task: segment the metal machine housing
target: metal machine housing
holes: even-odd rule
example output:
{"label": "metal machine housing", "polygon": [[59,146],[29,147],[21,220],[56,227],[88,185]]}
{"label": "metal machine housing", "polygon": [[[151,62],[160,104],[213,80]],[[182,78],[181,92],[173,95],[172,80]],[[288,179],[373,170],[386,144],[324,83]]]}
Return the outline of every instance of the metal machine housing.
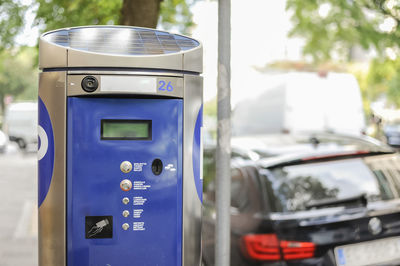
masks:
{"label": "metal machine housing", "polygon": [[[202,47],[200,43],[190,38],[144,28],[101,26],[62,29],[43,34],[40,39],[40,47],[39,66],[42,71],[39,76],[39,203],[39,266],[70,266],[74,265],[70,254],[74,247],[69,246],[70,222],[68,202],[74,195],[69,192],[71,177],[70,159],[74,144],[70,134],[72,120],[68,121],[71,116],[71,102],[75,99],[92,100],[111,99],[125,101],[141,100],[151,102],[166,100],[175,100],[181,103],[181,118],[180,122],[181,134],[181,170],[181,206],[177,207],[181,214],[181,238],[174,247],[180,255],[178,265],[192,266],[201,264],[201,216],[202,194],[201,158],[202,97],[203,79],[200,75],[202,71]],[[146,54],[146,50],[140,50],[137,55],[133,49],[128,53],[123,49],[118,51],[117,47],[110,53],[107,47],[98,49],[89,42],[98,43],[102,35],[112,36],[115,34],[135,36],[136,32],[142,35],[144,45],[155,40],[154,36],[148,39],[144,37],[156,34],[161,47],[166,47],[163,51],[150,45],[150,54]],[[99,81],[98,88],[93,92],[87,92],[82,89],[81,82],[87,76],[95,77]],[[104,262],[104,265],[136,265],[133,261],[126,261],[122,253],[121,260],[115,264]],[[150,81],[157,86],[153,89],[140,89],[142,81]],[[118,245],[114,241],[90,240],[96,245]],[[80,47],[79,38],[95,36],[85,44],[87,49]],[[113,231],[116,235],[124,233],[121,225],[114,222]],[[179,42],[183,43],[179,51],[171,44],[174,38],[179,47]],[[119,209],[122,199],[116,199],[115,206]],[[163,84],[169,84],[174,90],[167,90]],[[128,43],[133,40],[124,37],[123,41]],[[120,181],[116,176],[116,190]],[[137,265],[146,265],[138,259]],[[127,81],[135,86],[125,86]],[[115,86],[109,84],[115,81]],[[93,263],[89,256],[89,263]],[[166,51],[169,46],[172,50]]]}

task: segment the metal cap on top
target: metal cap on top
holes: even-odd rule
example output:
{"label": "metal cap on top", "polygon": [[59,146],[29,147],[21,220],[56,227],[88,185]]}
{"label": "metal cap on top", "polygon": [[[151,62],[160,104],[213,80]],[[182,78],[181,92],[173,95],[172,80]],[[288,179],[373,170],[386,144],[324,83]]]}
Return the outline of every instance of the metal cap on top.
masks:
{"label": "metal cap on top", "polygon": [[90,26],[86,27],[81,27],[67,28],[48,32],[43,34],[40,38],[39,47],[40,51],[39,64],[39,69],[60,68],[128,68],[155,69],[196,72],[201,74],[202,70],[202,46],[200,42],[188,37],[157,30],[145,28],[121,26]]}

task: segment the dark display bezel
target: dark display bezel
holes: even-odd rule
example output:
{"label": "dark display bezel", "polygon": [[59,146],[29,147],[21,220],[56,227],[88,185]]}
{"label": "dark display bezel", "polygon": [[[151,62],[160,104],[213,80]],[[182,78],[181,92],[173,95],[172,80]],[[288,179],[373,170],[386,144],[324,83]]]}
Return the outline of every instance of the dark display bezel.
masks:
{"label": "dark display bezel", "polygon": [[[101,122],[101,140],[152,140],[152,120],[136,120],[116,119],[102,119]],[[123,123],[130,124],[142,124],[146,123],[148,126],[148,132],[147,137],[106,137],[103,135],[104,131],[103,131],[105,123],[113,124],[111,123],[119,124]]]}

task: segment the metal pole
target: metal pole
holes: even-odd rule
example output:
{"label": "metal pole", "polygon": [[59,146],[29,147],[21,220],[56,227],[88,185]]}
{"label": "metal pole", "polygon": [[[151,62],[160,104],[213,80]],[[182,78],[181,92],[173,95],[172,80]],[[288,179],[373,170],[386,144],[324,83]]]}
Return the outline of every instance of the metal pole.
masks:
{"label": "metal pole", "polygon": [[219,0],[218,11],[218,93],[217,97],[218,101],[218,123],[216,159],[216,227],[215,236],[216,240],[215,249],[215,265],[220,266],[230,266],[230,197],[231,175],[230,168],[231,146],[230,140],[231,138],[231,122],[230,85],[231,71],[230,67],[231,41],[231,0]]}

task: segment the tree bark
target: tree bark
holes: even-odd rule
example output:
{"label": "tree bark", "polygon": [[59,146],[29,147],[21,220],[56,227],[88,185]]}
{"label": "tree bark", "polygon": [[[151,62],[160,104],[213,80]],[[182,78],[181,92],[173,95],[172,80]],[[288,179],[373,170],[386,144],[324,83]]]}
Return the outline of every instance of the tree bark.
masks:
{"label": "tree bark", "polygon": [[121,17],[120,24],[122,25],[143,27],[156,28],[159,16],[161,0],[123,0],[123,5],[121,11]]}

